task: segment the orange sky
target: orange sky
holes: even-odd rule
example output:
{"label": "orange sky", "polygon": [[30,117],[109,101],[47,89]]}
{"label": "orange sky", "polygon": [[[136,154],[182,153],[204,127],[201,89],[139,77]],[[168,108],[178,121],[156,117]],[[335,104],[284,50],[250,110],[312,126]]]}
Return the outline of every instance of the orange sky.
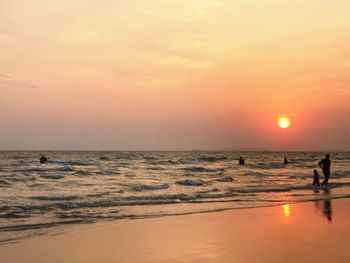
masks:
{"label": "orange sky", "polygon": [[[275,0],[236,0],[217,1],[213,0],[141,1],[54,0],[46,1],[5,0],[0,3],[0,149],[61,149],[158,150],[250,148],[281,150],[350,150],[350,116],[350,31],[350,1],[304,0],[279,1]],[[288,115],[292,121],[291,128],[284,130],[277,128],[276,121],[280,115]]]}

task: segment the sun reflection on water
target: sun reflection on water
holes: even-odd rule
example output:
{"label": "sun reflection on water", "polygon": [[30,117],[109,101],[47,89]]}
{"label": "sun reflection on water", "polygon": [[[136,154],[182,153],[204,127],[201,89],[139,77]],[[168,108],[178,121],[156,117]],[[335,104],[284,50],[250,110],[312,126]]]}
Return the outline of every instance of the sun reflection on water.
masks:
{"label": "sun reflection on water", "polygon": [[282,206],[284,215],[286,218],[290,217],[291,212],[290,207],[290,205],[289,204],[285,204],[283,205]]}

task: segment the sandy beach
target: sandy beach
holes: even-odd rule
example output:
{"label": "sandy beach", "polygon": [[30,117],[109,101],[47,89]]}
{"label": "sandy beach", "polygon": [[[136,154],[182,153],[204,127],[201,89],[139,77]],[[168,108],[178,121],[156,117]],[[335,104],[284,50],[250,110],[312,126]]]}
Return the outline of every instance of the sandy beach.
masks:
{"label": "sandy beach", "polygon": [[239,209],[221,212],[168,217],[118,221],[68,227],[62,233],[36,237],[11,244],[4,244],[0,246],[1,261],[6,263],[25,262],[31,263],[48,262],[56,263],[61,262],[163,262],[350,262],[350,220],[350,199],[339,199],[337,200],[326,200],[250,209]]}

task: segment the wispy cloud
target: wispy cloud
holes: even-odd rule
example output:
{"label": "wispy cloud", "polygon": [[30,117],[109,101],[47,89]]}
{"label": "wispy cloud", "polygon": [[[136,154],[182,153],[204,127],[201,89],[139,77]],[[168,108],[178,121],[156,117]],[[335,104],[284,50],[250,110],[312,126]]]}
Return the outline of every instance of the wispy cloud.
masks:
{"label": "wispy cloud", "polygon": [[215,63],[209,61],[205,61],[190,59],[185,57],[177,56],[169,56],[161,60],[160,64],[163,65],[174,67],[188,68],[193,69],[204,69],[213,68],[215,65]]}
{"label": "wispy cloud", "polygon": [[43,89],[40,86],[27,82],[19,77],[14,75],[8,74],[0,74],[0,88],[12,88],[31,89]]}

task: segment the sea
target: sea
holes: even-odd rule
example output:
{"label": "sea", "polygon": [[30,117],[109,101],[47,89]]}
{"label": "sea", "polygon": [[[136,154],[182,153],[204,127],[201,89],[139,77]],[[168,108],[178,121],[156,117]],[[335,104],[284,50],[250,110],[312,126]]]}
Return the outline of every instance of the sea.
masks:
{"label": "sea", "polygon": [[[55,151],[49,152],[27,151],[1,151],[0,156],[0,243],[14,242],[37,235],[45,234],[64,225],[83,224],[114,220],[136,219],[188,214],[277,205],[289,203],[350,197],[350,152],[329,152],[332,161],[330,183],[329,187],[312,187],[313,170],[317,168],[323,180],[322,170],[317,165],[326,152],[285,152],[257,151],[251,152],[209,151],[161,152],[163,151],[141,152],[116,151],[112,152],[92,151]],[[49,162],[41,164],[39,160],[41,154],[45,154]],[[245,165],[238,165],[239,156],[245,158]],[[285,155],[288,160],[287,166],[283,162]]]}

